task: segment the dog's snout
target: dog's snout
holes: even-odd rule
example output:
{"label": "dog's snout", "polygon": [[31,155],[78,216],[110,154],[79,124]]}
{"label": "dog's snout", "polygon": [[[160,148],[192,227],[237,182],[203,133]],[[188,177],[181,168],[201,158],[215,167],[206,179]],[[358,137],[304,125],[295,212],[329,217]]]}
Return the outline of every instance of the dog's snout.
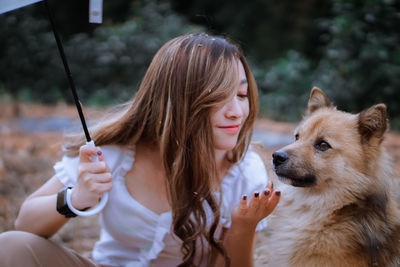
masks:
{"label": "dog's snout", "polygon": [[286,152],[281,150],[277,150],[279,151],[275,151],[272,156],[273,158],[273,164],[276,166],[278,166],[282,164],[286,161],[288,160],[288,156]]}

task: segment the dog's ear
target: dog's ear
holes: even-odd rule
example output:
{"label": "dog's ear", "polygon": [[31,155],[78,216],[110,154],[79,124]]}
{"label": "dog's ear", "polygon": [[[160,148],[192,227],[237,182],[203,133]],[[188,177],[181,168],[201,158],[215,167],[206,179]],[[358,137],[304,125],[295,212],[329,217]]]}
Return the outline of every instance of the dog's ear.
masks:
{"label": "dog's ear", "polygon": [[313,87],[311,91],[308,103],[307,115],[311,114],[312,113],[318,109],[324,107],[332,107],[332,103],[331,102],[325,93],[320,89],[316,87]]}
{"label": "dog's ear", "polygon": [[363,143],[369,142],[373,136],[379,140],[379,141],[383,140],[383,136],[388,127],[387,109],[385,104],[377,104],[363,111],[359,114],[358,127],[359,132],[361,136]]}

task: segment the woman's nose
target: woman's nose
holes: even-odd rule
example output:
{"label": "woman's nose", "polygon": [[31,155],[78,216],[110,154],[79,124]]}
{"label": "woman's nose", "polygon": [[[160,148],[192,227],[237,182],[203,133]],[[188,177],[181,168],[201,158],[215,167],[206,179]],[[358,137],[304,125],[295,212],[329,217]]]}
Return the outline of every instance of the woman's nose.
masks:
{"label": "woman's nose", "polygon": [[238,101],[235,96],[231,101],[227,103],[226,109],[225,116],[230,119],[235,119],[240,118],[243,114],[242,110]]}

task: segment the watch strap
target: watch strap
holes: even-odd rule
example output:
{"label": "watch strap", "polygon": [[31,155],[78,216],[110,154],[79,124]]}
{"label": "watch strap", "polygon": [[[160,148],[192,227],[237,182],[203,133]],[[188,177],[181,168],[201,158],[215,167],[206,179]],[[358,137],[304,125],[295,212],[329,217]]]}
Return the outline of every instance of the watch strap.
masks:
{"label": "watch strap", "polygon": [[77,216],[69,207],[67,201],[67,190],[71,189],[73,187],[66,187],[62,189],[57,193],[57,211],[61,214],[68,218],[76,217]]}

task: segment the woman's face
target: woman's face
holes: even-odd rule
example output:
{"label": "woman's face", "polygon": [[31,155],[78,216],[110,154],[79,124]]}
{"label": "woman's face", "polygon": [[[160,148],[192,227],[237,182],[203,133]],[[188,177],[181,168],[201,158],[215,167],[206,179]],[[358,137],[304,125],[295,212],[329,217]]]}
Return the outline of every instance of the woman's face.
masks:
{"label": "woman's face", "polygon": [[248,84],[243,64],[239,61],[233,61],[233,64],[238,64],[238,72],[239,78],[234,89],[236,93],[233,98],[224,104],[223,105],[212,108],[211,113],[211,122],[215,147],[218,150],[232,150],[237,143],[239,133],[249,113],[248,88]]}

